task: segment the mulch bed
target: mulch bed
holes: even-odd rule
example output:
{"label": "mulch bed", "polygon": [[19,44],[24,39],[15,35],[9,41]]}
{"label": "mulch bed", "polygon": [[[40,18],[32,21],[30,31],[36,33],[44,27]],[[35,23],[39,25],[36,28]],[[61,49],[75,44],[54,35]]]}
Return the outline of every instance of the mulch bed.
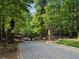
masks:
{"label": "mulch bed", "polygon": [[8,45],[5,47],[2,46],[3,43],[0,42],[0,59],[17,59],[17,44],[14,44]]}

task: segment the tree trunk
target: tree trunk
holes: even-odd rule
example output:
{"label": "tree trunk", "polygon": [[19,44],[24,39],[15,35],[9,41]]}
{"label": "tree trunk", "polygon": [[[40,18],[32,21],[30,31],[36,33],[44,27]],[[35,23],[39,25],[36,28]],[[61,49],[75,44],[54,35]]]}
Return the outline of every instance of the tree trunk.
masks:
{"label": "tree trunk", "polygon": [[2,19],[2,23],[1,21],[2,25],[2,38],[5,38],[5,19]]}
{"label": "tree trunk", "polygon": [[79,33],[78,35],[78,41],[79,39]]}
{"label": "tree trunk", "polygon": [[51,31],[49,27],[48,32],[48,40],[52,39],[51,38]]}

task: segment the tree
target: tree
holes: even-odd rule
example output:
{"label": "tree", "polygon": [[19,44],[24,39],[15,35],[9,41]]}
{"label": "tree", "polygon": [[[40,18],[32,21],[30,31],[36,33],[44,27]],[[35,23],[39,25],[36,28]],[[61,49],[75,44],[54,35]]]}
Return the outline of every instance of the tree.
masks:
{"label": "tree", "polygon": [[[13,19],[17,21],[18,21],[19,18],[21,22],[22,21],[25,19],[25,18],[23,14],[24,12],[27,16],[27,12],[29,12],[28,7],[30,7],[30,3],[34,2],[31,0],[9,0],[11,1],[7,0],[0,0],[0,13],[1,11],[0,16],[0,18],[1,22],[0,20],[1,25],[0,25],[2,28],[2,34],[3,32],[4,33],[6,28],[4,28],[8,26],[4,26],[6,22],[4,21],[10,22],[11,19]],[[1,35],[3,36],[5,34]]]}
{"label": "tree", "polygon": [[[37,2],[37,5],[35,6],[39,6],[37,8],[37,12],[38,16],[43,17],[44,25],[45,25],[45,29],[49,29],[50,26],[51,30],[56,31],[54,32],[58,32],[59,35],[59,32],[61,36],[69,34],[67,35],[70,36],[72,37],[72,36],[77,34],[77,23],[76,25],[77,21],[76,23],[76,17],[73,15],[76,15],[75,8],[75,3],[74,5],[75,0],[71,1],[73,0],[50,0],[46,3],[45,4],[41,4],[41,0],[35,2]],[[45,5],[44,7],[43,9],[43,5]]]}
{"label": "tree", "polygon": [[[74,2],[74,6],[75,10],[74,10],[76,14],[75,13],[76,24],[77,22],[77,27],[78,37],[79,35],[79,0],[75,0]],[[78,38],[79,40],[79,37]]]}
{"label": "tree", "polygon": [[45,30],[44,25],[44,19],[43,14],[45,14],[45,7],[47,4],[47,0],[39,0],[35,1],[36,6],[37,4],[36,8],[37,12],[36,15],[36,19],[40,22],[41,32],[41,40],[43,38]]}

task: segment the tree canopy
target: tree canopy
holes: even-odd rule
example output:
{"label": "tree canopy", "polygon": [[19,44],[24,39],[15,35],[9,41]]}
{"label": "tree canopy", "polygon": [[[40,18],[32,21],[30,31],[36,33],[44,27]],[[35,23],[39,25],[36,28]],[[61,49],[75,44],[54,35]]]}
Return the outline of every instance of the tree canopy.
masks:
{"label": "tree canopy", "polygon": [[[5,26],[5,30],[6,32],[9,27],[10,29],[10,22],[13,18],[15,22],[15,25],[16,23],[14,30],[16,31],[14,32],[20,33],[26,35],[28,34],[33,36],[37,36],[37,35],[39,36],[42,32],[46,31],[50,28],[53,31],[64,35],[67,34],[71,35],[73,33],[78,33],[79,31],[79,22],[78,18],[79,14],[78,15],[79,11],[78,11],[79,9],[79,0],[0,0],[0,23],[4,22],[1,20],[6,20],[4,21],[6,25]],[[30,13],[31,10],[32,12],[31,8],[32,10],[34,7],[35,11],[34,9],[35,13],[33,14]],[[33,8],[31,6],[31,4],[34,4]],[[3,24],[0,24],[0,28],[2,25]],[[30,6],[31,9],[29,9]]]}

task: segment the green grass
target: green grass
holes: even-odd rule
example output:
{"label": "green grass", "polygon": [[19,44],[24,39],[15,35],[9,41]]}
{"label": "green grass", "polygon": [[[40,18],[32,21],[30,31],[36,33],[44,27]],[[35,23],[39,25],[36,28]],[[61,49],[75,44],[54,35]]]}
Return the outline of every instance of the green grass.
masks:
{"label": "green grass", "polygon": [[56,43],[68,45],[70,46],[77,47],[79,48],[79,40],[68,40],[64,39],[66,40],[62,39],[64,40],[60,40]]}

